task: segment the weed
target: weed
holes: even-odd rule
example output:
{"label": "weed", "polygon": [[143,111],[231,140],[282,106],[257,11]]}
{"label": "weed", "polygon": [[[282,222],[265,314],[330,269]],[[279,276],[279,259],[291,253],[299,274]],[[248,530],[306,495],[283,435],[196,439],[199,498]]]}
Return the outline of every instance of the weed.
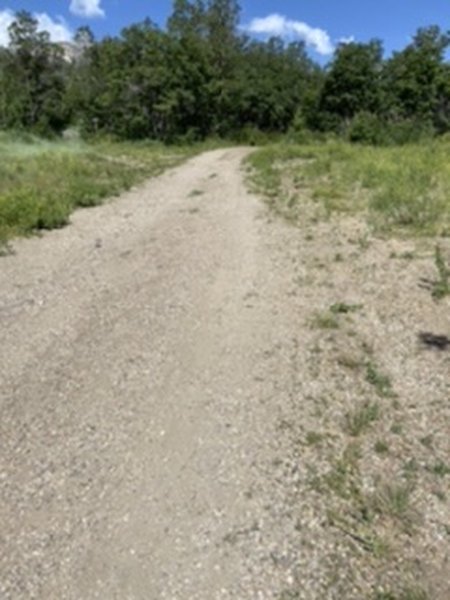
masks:
{"label": "weed", "polygon": [[345,429],[352,437],[357,437],[366,431],[375,421],[379,419],[380,413],[380,408],[378,403],[371,403],[367,402],[362,406],[346,415],[345,424]]}
{"label": "weed", "polygon": [[339,329],[339,323],[334,314],[327,312],[322,313],[316,313],[313,320],[313,325],[320,329]]}
{"label": "weed", "polygon": [[373,509],[378,513],[382,515],[386,515],[399,520],[409,521],[411,514],[411,500],[412,488],[410,484],[386,483],[374,494],[372,501]]}
{"label": "weed", "polygon": [[334,314],[346,314],[357,311],[358,310],[362,308],[362,305],[356,304],[350,304],[344,303],[340,302],[342,303],[337,303],[332,305],[330,308],[330,312]]}
{"label": "weed", "polygon": [[31,138],[27,142],[0,134],[0,250],[8,250],[7,243],[13,236],[28,235],[40,229],[51,229],[61,227],[68,223],[71,213],[75,208],[99,205],[106,198],[117,194],[146,178],[160,173],[166,168],[180,163],[183,159],[196,152],[201,148],[168,148],[156,143],[113,143],[104,141],[88,144],[80,141],[52,142]]}
{"label": "weed", "polygon": [[429,467],[428,468],[429,471],[434,474],[440,477],[444,477],[448,475],[450,475],[450,466],[440,460],[433,465]]}
{"label": "weed", "polygon": [[450,268],[446,263],[443,257],[441,249],[438,244],[435,249],[435,263],[438,273],[439,279],[433,284],[432,295],[435,299],[441,299],[446,296],[450,294]]}
{"label": "weed", "polygon": [[308,446],[314,446],[319,444],[323,441],[324,437],[324,435],[317,432],[311,431],[307,433],[306,438],[306,442]]}
{"label": "weed", "polygon": [[329,489],[342,498],[355,500],[359,502],[362,497],[361,491],[357,482],[356,478],[358,471],[358,462],[361,457],[361,450],[359,444],[355,443],[351,443],[346,448],[343,453],[341,458],[334,463],[330,471],[323,477],[322,481]]}
{"label": "weed", "polygon": [[[304,192],[301,197],[294,200],[289,215],[299,213],[308,194],[313,199],[323,207],[323,214],[327,217],[333,212],[363,212],[367,215],[369,222],[382,231],[400,230],[422,235],[439,234],[449,231],[450,219],[450,167],[448,161],[448,142],[433,141],[399,147],[363,147],[340,141],[335,141],[324,144],[310,143],[306,145],[280,144],[265,147],[252,154],[248,160],[253,167],[252,181],[265,194],[273,208],[284,215],[284,208],[280,202],[283,192],[299,187],[300,182]],[[363,234],[357,242],[362,250],[368,249],[370,242],[368,236]]]}
{"label": "weed", "polygon": [[387,443],[383,440],[377,440],[374,446],[374,449],[377,454],[383,455],[389,453],[389,447]]}
{"label": "weed", "polygon": [[406,479],[409,480],[415,479],[416,475],[419,470],[419,463],[418,465],[416,458],[412,458],[406,462],[403,467],[403,474]]}
{"label": "weed", "polygon": [[401,435],[403,431],[403,426],[399,423],[397,422],[393,424],[391,428],[391,432],[396,435]]}
{"label": "weed", "polygon": [[374,386],[379,396],[386,397],[391,397],[394,395],[391,382],[388,376],[382,374],[372,362],[368,362],[366,369],[366,380],[373,386]]}
{"label": "weed", "polygon": [[433,437],[432,435],[428,435],[426,436],[421,438],[420,441],[422,445],[429,449],[431,449],[433,446]]}
{"label": "weed", "polygon": [[190,192],[188,197],[191,198],[200,196],[204,194],[205,192],[201,190],[195,189]]}

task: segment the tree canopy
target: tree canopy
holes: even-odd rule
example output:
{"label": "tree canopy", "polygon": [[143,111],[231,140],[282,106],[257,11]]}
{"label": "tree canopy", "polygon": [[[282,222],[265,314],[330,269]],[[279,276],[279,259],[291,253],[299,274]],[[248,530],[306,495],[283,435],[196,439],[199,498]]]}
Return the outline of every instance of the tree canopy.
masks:
{"label": "tree canopy", "polygon": [[78,29],[70,48],[51,42],[49,33],[38,31],[37,21],[26,11],[19,12],[9,29],[11,42],[7,48],[0,48],[0,128],[27,128],[42,133],[57,133],[74,124],[87,133],[102,132],[129,139],[201,139],[210,135],[235,136],[244,130],[253,129],[265,132],[284,132],[303,128],[346,135],[357,141],[399,140],[407,132],[426,130],[433,133],[444,133],[450,129],[450,67],[446,59],[450,36],[435,26],[419,29],[405,48],[386,59],[381,41],[339,44],[329,65],[322,68],[309,57],[304,42],[287,43],[280,38],[258,41],[246,37],[239,29],[240,6],[236,0],[175,0],[165,30],[148,19],[125,28],[118,36],[95,40],[88,27]]}

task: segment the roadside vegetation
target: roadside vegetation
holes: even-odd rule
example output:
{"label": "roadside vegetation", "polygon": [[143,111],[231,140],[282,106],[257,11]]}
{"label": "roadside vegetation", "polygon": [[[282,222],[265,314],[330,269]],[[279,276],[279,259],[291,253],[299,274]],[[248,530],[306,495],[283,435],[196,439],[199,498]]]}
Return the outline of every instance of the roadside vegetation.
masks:
{"label": "roadside vegetation", "polygon": [[420,144],[410,144],[399,147],[375,147],[334,140],[323,143],[310,143],[304,144],[286,143],[268,146],[250,155],[249,162],[253,169],[253,181],[259,190],[267,196],[272,207],[280,213],[294,221],[301,220],[306,211],[320,219],[329,217],[333,214],[360,215],[379,233],[449,236],[450,232],[450,165],[448,158],[450,143],[448,139],[436,139]]}
{"label": "roadside vegetation", "polygon": [[[269,208],[297,228],[298,256],[293,268],[300,313],[304,315],[305,329],[297,334],[307,348],[308,360],[299,359],[297,392],[293,401],[299,416],[291,426],[294,446],[300,444],[298,461],[308,469],[297,502],[310,508],[323,527],[312,546],[329,565],[321,587],[321,595],[372,600],[440,600],[449,597],[448,578],[439,576],[448,555],[450,474],[448,437],[445,422],[448,417],[448,381],[450,246],[450,193],[449,140],[443,137],[402,145],[365,145],[334,138],[319,142],[307,138],[302,145],[291,139],[256,150],[247,160],[249,183],[266,198]],[[309,526],[298,512],[301,543],[310,543]],[[305,597],[299,592],[288,590],[285,597]]]}
{"label": "roadside vegetation", "polygon": [[0,138],[0,246],[6,251],[8,242],[15,236],[32,234],[40,230],[58,228],[68,224],[71,212],[78,207],[88,207],[102,203],[106,198],[116,195],[147,178],[161,173],[165,168],[173,166],[205,146],[176,146],[170,147],[154,142],[116,142],[104,140],[90,143],[77,139],[70,141],[51,141],[29,135],[10,134],[2,133]]}

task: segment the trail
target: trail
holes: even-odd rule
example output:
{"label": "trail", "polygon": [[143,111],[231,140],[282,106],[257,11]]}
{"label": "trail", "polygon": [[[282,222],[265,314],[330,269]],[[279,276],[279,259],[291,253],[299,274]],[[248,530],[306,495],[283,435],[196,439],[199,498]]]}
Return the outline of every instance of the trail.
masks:
{"label": "trail", "polygon": [[194,600],[276,598],[291,584],[295,557],[291,549],[296,520],[289,508],[280,421],[296,385],[293,360],[299,342],[294,339],[288,225],[270,222],[262,203],[246,190],[240,165],[248,150],[232,149],[208,152],[101,207],[76,212],[70,227],[16,243],[16,254],[0,259],[0,521],[0,595],[1,599],[110,600]]}

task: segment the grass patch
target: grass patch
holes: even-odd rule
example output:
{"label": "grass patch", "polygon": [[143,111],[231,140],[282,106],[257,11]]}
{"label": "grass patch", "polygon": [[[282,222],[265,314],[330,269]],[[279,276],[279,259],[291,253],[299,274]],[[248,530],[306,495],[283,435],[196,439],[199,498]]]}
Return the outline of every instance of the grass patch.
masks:
{"label": "grass patch", "polygon": [[362,306],[360,305],[352,305],[344,303],[335,303],[337,304],[333,304],[330,308],[331,313],[336,314],[346,314],[357,311],[358,310],[362,308]]}
{"label": "grass patch", "polygon": [[373,363],[369,362],[366,367],[366,378],[367,382],[371,384],[376,390],[378,395],[382,397],[392,397],[394,394],[392,387],[392,384],[388,376],[381,373]]}
{"label": "grass patch", "polygon": [[411,518],[411,502],[412,486],[409,484],[385,483],[374,495],[372,501],[373,508],[378,514],[390,517],[401,521],[405,521],[409,522]]}
{"label": "grass patch", "polygon": [[189,194],[189,198],[196,197],[203,195],[205,192],[201,190],[195,189],[196,190],[192,190]]}
{"label": "grass patch", "polygon": [[313,325],[319,329],[330,330],[339,329],[339,323],[336,317],[333,313],[327,311],[322,313],[316,313],[313,319]]}
{"label": "grass patch", "polygon": [[[325,143],[313,143],[301,146],[287,143],[264,147],[250,156],[248,160],[252,168],[252,180],[257,189],[265,194],[273,206],[281,213],[292,217],[300,214],[306,199],[321,206],[323,214],[363,212],[375,228],[382,231],[400,230],[417,235],[450,235],[450,164],[448,160],[449,141],[436,139],[423,143],[397,147],[379,147],[361,146],[336,140]],[[287,212],[282,199],[294,191],[294,199]]]}
{"label": "grass patch", "polygon": [[375,452],[380,455],[385,455],[389,453],[389,445],[383,440],[377,440],[375,443],[374,448]]}
{"label": "grass patch", "polygon": [[319,483],[319,489],[323,492],[323,485],[338,496],[347,500],[351,500],[359,503],[362,497],[361,491],[357,481],[358,475],[358,463],[361,457],[361,449],[358,443],[352,441],[345,449],[342,455],[333,465],[330,471],[324,475],[322,479]]}
{"label": "grass patch", "polygon": [[168,147],[158,143],[135,143],[103,141],[88,143],[79,140],[71,141],[45,141],[30,136],[20,137],[2,133],[0,139],[0,244],[4,249],[11,238],[21,235],[28,235],[39,230],[59,228],[67,224],[71,213],[76,207],[87,207],[100,204],[108,197],[114,196],[147,178],[159,174],[166,168],[174,166],[200,149],[196,147]]}
{"label": "grass patch", "polygon": [[428,468],[429,471],[434,474],[440,477],[444,477],[450,475],[450,466],[440,460],[433,465],[429,467]]}
{"label": "grass patch", "polygon": [[323,441],[325,436],[323,434],[313,431],[311,431],[307,433],[306,438],[306,444],[309,446],[314,446],[318,445]]}
{"label": "grass patch", "polygon": [[380,408],[378,403],[373,403],[365,402],[362,406],[347,414],[345,421],[345,429],[352,437],[358,437],[370,428],[373,423],[379,419],[380,415]]}

